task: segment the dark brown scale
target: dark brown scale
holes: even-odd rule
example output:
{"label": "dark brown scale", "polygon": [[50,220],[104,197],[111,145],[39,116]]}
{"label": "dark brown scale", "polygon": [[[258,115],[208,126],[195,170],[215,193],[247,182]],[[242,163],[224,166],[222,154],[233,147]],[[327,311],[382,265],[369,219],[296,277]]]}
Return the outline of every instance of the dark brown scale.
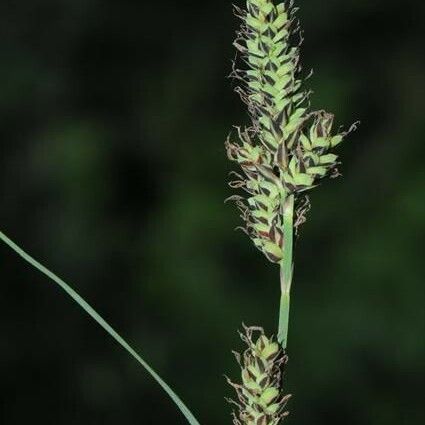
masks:
{"label": "dark brown scale", "polygon": [[[268,61],[268,62],[266,66],[267,70],[272,71],[274,73],[276,73],[278,70],[278,66],[274,63],[272,61]],[[270,66],[271,67],[267,67],[268,63]]]}
{"label": "dark brown scale", "polygon": [[265,32],[265,33],[268,37],[272,38],[274,34],[273,33],[272,29],[269,27]]}
{"label": "dark brown scale", "polygon": [[320,147],[313,147],[312,152],[318,155],[319,156],[321,156],[326,150],[324,148]]}
{"label": "dark brown scale", "polygon": [[265,377],[260,381],[259,380],[259,385],[263,387],[264,386],[267,384],[268,378],[267,376]]}
{"label": "dark brown scale", "polygon": [[293,84],[293,81],[291,80],[284,86],[283,90],[287,91],[287,92],[291,91],[289,90]]}
{"label": "dark brown scale", "polygon": [[248,81],[246,82],[258,81],[258,77],[253,75],[249,75],[248,73],[244,72],[244,78]]}
{"label": "dark brown scale", "polygon": [[257,31],[254,27],[250,26],[247,22],[246,24],[246,28],[250,31],[255,34]]}
{"label": "dark brown scale", "polygon": [[275,119],[276,119],[277,123],[283,127],[287,124],[287,120],[286,109],[284,108],[283,110],[279,112]]}
{"label": "dark brown scale", "polygon": [[269,114],[269,111],[261,105],[257,105],[256,108],[256,109],[261,112],[260,113],[266,116],[270,115]]}
{"label": "dark brown scale", "polygon": [[277,18],[277,12],[275,8],[273,8],[270,12],[268,16],[269,16],[269,21],[272,22]]}
{"label": "dark brown scale", "polygon": [[264,211],[267,211],[267,206],[262,203],[263,202],[257,201],[256,202],[257,206]]}
{"label": "dark brown scale", "polygon": [[254,16],[258,15],[259,11],[257,7],[253,4],[248,2],[247,5],[248,6],[248,10],[249,14],[250,14]]}
{"label": "dark brown scale", "polygon": [[263,217],[255,217],[256,221],[262,223],[260,224],[268,225],[268,223],[269,225],[268,220]]}
{"label": "dark brown scale", "polygon": [[289,191],[292,193],[296,190],[296,186],[293,185],[289,183],[286,183],[286,185]]}
{"label": "dark brown scale", "polygon": [[271,123],[272,123],[272,127],[275,137],[277,137],[279,139],[281,138],[283,134],[282,129],[279,124],[279,123],[274,120],[272,120]]}
{"label": "dark brown scale", "polygon": [[280,262],[280,258],[279,258],[268,252],[264,251],[266,256],[269,260],[270,261],[273,263],[278,263]]}
{"label": "dark brown scale", "polygon": [[[250,56],[253,57],[260,59],[263,59],[264,58],[264,54],[263,56],[258,54],[252,53],[251,51]],[[263,53],[266,54],[266,52]]]}
{"label": "dark brown scale", "polygon": [[285,142],[281,142],[278,147],[277,152],[277,161],[280,167],[281,166],[285,166],[286,164],[286,147],[284,143]]}
{"label": "dark brown scale", "polygon": [[271,98],[267,98],[269,97],[265,98],[264,99],[264,103],[266,103],[269,108],[275,107],[274,106],[274,100]]}
{"label": "dark brown scale", "polygon": [[271,193],[269,189],[265,188],[261,188],[262,193],[266,196],[268,196],[266,197],[270,196]]}
{"label": "dark brown scale", "polygon": [[277,242],[276,239],[276,230],[275,226],[272,226],[270,232],[269,231],[269,236],[270,240],[276,243]]}
{"label": "dark brown scale", "polygon": [[272,85],[276,84],[275,83],[275,81],[271,76],[267,75],[263,75],[264,80],[269,84]]}
{"label": "dark brown scale", "polygon": [[299,163],[300,172],[304,174],[305,172],[306,174],[306,168],[308,168],[309,166],[306,167],[306,166],[303,160],[300,160]]}
{"label": "dark brown scale", "polygon": [[276,177],[280,178],[280,169],[276,164],[273,168],[273,173],[274,173]]}
{"label": "dark brown scale", "polygon": [[267,44],[265,43],[261,40],[259,42],[259,46],[262,51],[266,54],[268,54],[270,50]]}
{"label": "dark brown scale", "polygon": [[245,169],[245,171],[244,171],[248,178],[252,180],[256,180],[257,176],[258,176],[258,171],[257,173],[255,168],[255,171],[251,169]]}
{"label": "dark brown scale", "polygon": [[270,237],[269,232],[260,231],[259,233],[258,231],[258,235],[261,236],[266,239],[270,239]]}
{"label": "dark brown scale", "polygon": [[272,95],[267,92],[266,92],[263,90],[261,90],[261,94],[265,97],[271,100],[273,100],[273,99]]}

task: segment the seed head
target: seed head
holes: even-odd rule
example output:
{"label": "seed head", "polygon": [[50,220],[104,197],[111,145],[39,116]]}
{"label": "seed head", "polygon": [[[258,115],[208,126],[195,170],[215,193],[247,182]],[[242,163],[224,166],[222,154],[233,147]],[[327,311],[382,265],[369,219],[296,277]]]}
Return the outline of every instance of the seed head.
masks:
{"label": "seed head", "polygon": [[236,391],[238,401],[229,401],[237,407],[238,413],[234,412],[234,425],[278,425],[282,419],[289,414],[284,409],[290,395],[283,395],[281,390],[282,382],[282,367],[287,363],[287,358],[277,342],[274,342],[272,338],[266,338],[263,328],[253,327],[244,327],[244,333],[240,336],[248,347],[242,355],[234,353],[241,368],[241,384],[236,384],[228,379],[229,383]]}
{"label": "seed head", "polygon": [[245,65],[240,70],[235,65],[231,75],[242,83],[236,89],[243,101],[247,105],[251,123],[246,129],[238,128],[238,142],[227,141],[226,146],[229,159],[238,163],[245,175],[230,183],[231,187],[243,188],[247,194],[246,198],[236,197],[237,203],[245,223],[245,229],[255,244],[271,262],[281,262],[284,251],[284,238],[282,220],[282,208],[288,196],[294,195],[298,214],[296,223],[303,223],[306,201],[306,192],[316,186],[320,179],[330,174],[335,175],[338,156],[331,152],[343,139],[347,133],[332,133],[334,116],[324,111],[310,111],[308,101],[310,93],[304,90],[299,61],[299,52],[302,39],[292,0],[288,0],[276,5],[270,0],[247,0],[246,11],[236,7],[234,12],[241,20],[241,26],[234,44],[240,55],[240,62]]}

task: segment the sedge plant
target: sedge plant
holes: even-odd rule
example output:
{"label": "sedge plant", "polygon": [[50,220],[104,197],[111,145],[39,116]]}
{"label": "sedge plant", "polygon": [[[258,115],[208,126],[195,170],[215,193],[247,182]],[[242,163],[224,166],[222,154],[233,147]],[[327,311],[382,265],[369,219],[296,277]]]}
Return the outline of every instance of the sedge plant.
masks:
{"label": "sedge plant", "polygon": [[[245,127],[237,127],[237,141],[227,139],[226,146],[228,157],[239,165],[242,173],[232,173],[237,177],[229,186],[245,191],[245,195],[235,195],[229,198],[236,202],[244,222],[243,229],[268,261],[279,267],[281,294],[277,338],[267,336],[262,327],[245,327],[240,335],[247,348],[242,354],[234,353],[241,368],[241,383],[235,383],[227,379],[237,393],[237,401],[230,401],[238,408],[233,417],[233,425],[278,425],[288,413],[284,408],[290,396],[284,394],[282,388],[283,370],[288,358],[286,354],[288,335],[290,296],[293,272],[293,249],[294,239],[309,207],[308,193],[324,177],[337,175],[338,158],[333,149],[340,144],[348,132],[333,132],[333,115],[324,111],[311,111],[308,102],[310,93],[304,89],[299,57],[301,38],[293,0],[285,0],[277,5],[271,0],[246,0],[246,8],[235,7],[236,14],[242,21],[234,44],[241,58],[233,68],[232,76],[242,83],[236,89],[247,108],[251,123]],[[0,240],[59,287],[93,319],[133,358],[149,373],[176,405],[190,425],[199,425],[199,421],[172,389],[138,353],[97,311],[63,280],[32,257],[1,231]]]}
{"label": "sedge plant", "polygon": [[293,277],[293,248],[295,236],[309,208],[308,192],[319,184],[320,180],[327,176],[337,176],[338,157],[334,150],[343,140],[348,132],[333,131],[334,115],[325,111],[312,111],[309,104],[310,92],[304,88],[300,62],[300,47],[302,39],[293,0],[287,0],[276,4],[271,0],[247,0],[245,9],[235,7],[235,12],[242,22],[234,44],[240,57],[235,63],[232,76],[240,82],[236,90],[247,107],[251,124],[245,127],[237,127],[237,140],[227,139],[226,146],[229,159],[237,163],[242,173],[231,173],[236,177],[229,186],[245,191],[244,196],[238,194],[228,198],[236,202],[244,222],[243,229],[267,260],[279,267],[281,295],[279,305],[279,317],[276,342],[266,337],[262,328],[245,328],[242,338],[248,347],[243,355],[236,355],[242,370],[242,384],[229,383],[236,389],[238,399],[235,403],[238,408],[234,421],[235,425],[277,425],[287,414],[285,407],[288,396],[282,393],[282,367],[286,362],[291,289]]}

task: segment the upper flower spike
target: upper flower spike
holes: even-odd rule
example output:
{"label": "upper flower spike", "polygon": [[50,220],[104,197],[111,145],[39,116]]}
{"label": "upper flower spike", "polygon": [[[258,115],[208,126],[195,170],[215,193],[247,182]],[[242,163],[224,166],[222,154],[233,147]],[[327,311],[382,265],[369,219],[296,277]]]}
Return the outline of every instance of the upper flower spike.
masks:
{"label": "upper flower spike", "polygon": [[256,246],[273,262],[280,262],[283,257],[285,237],[282,222],[282,207],[287,197],[293,194],[300,205],[300,194],[314,187],[319,179],[334,171],[337,164],[337,156],[329,151],[339,144],[347,133],[332,134],[333,115],[324,111],[309,111],[309,93],[303,90],[300,74],[299,53],[301,38],[292,0],[275,5],[271,0],[248,0],[246,10],[235,7],[236,15],[243,20],[234,45],[240,53],[243,69],[235,68],[232,75],[242,82],[236,90],[247,105],[252,124],[246,129],[238,131],[240,143],[226,142],[228,157],[240,165],[245,176],[231,183],[231,187],[243,187],[248,194],[247,198],[235,197],[246,224],[246,229]]}

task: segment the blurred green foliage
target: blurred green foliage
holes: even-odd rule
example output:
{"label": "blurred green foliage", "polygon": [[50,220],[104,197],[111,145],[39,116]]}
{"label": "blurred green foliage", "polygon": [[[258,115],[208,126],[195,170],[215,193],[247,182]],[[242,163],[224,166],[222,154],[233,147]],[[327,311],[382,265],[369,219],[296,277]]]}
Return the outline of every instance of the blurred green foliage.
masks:
{"label": "blurred green foliage", "polygon": [[[246,113],[227,79],[234,54],[231,43],[237,24],[228,1],[151,2],[84,0],[3,1],[0,7],[0,36],[3,51],[0,60],[0,221],[2,229],[71,283],[119,329],[123,331],[206,424],[231,423],[224,397],[232,394],[221,375],[238,373],[230,351],[240,346],[236,332],[242,321],[275,331],[279,289],[276,269],[265,262],[243,234],[232,231],[240,223],[234,208],[222,204],[231,191],[225,185],[230,167],[222,144],[232,125],[246,122]],[[289,348],[288,391],[293,393],[291,424],[422,424],[425,418],[422,402],[424,387],[424,303],[423,254],[425,202],[423,159],[425,153],[423,112],[424,84],[420,13],[424,3],[413,0],[405,7],[395,0],[298,1],[305,37],[302,54],[305,70],[314,67],[315,75],[306,83],[315,91],[313,106],[334,112],[340,125],[362,120],[362,126],[341,149],[343,179],[328,182],[312,194],[313,209],[298,241]],[[9,425],[32,423],[55,424],[176,424],[185,422],[154,382],[54,287],[3,246],[0,255],[2,337],[0,341],[1,376],[0,422]]]}

